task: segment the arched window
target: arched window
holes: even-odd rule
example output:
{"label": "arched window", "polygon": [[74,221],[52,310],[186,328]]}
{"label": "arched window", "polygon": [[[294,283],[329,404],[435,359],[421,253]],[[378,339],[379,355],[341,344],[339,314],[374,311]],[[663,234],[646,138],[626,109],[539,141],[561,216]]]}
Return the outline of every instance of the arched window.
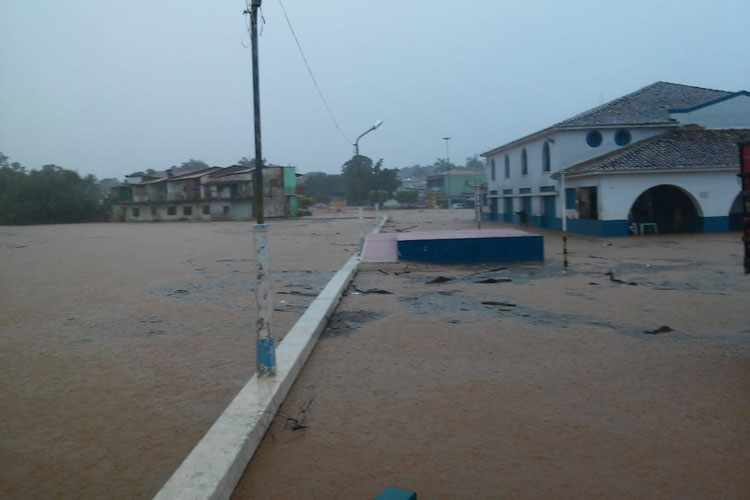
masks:
{"label": "arched window", "polygon": [[528,173],[528,168],[527,153],[525,147],[522,151],[521,160],[521,174],[523,175],[527,175]]}
{"label": "arched window", "polygon": [[504,172],[505,178],[509,178],[510,176],[510,164],[509,157],[506,153],[505,157],[504,166]]}
{"label": "arched window", "polygon": [[495,160],[493,157],[490,161],[491,165],[491,179],[492,181],[496,180],[496,167]]}
{"label": "arched window", "polygon": [[543,172],[550,172],[551,168],[550,149],[549,142],[545,142],[543,146],[542,157]]}

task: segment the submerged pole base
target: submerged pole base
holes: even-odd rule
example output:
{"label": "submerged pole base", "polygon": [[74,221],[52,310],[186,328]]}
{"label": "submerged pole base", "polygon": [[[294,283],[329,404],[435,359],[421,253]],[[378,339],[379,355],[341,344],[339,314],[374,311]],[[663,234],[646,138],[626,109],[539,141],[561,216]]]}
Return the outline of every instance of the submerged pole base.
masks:
{"label": "submerged pole base", "polygon": [[274,339],[270,338],[258,338],[256,341],[256,373],[260,376],[267,375],[272,376],[276,375],[276,365],[275,346]]}
{"label": "submerged pole base", "polygon": [[255,224],[253,233],[254,238],[256,269],[256,279],[255,294],[257,310],[256,325],[256,373],[260,376],[272,376],[276,374],[275,346],[272,332],[271,315],[272,290],[271,285],[271,275],[267,229],[267,224]]}

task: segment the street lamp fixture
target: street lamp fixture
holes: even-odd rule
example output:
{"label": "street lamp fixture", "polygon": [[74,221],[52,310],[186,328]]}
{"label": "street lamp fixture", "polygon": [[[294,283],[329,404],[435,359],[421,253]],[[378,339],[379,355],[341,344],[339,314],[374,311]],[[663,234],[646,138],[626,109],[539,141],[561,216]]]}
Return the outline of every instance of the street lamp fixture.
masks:
{"label": "street lamp fixture", "polygon": [[383,122],[382,120],[378,120],[376,123],[367,130],[358,136],[356,140],[354,145],[355,147],[355,155],[359,157],[359,148],[358,143],[361,138],[365,135],[372,131],[376,130]]}

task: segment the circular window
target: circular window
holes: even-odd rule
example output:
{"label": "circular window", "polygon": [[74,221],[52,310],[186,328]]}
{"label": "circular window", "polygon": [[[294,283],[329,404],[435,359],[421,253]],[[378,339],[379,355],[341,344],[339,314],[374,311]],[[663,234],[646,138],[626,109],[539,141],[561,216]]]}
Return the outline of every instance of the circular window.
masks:
{"label": "circular window", "polygon": [[589,146],[594,148],[600,146],[602,142],[602,134],[598,131],[590,131],[586,137],[586,141]]}
{"label": "circular window", "polygon": [[623,146],[629,144],[631,141],[631,135],[629,131],[625,129],[618,129],[615,134],[615,141],[618,146]]}

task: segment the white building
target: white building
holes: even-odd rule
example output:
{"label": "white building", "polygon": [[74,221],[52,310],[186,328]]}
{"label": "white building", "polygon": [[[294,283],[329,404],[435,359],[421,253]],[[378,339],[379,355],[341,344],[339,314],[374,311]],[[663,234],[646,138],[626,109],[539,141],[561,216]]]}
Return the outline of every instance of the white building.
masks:
{"label": "white building", "polygon": [[639,232],[721,232],[739,228],[739,152],[737,143],[750,141],[750,93],[715,90],[662,82],[658,82],[532,134],[484,153],[489,167],[487,177],[488,202],[484,209],[484,218],[509,222],[526,222],[534,226],[560,229],[562,211],[561,174],[565,174],[565,204],[569,231],[594,236],[622,236]]}

